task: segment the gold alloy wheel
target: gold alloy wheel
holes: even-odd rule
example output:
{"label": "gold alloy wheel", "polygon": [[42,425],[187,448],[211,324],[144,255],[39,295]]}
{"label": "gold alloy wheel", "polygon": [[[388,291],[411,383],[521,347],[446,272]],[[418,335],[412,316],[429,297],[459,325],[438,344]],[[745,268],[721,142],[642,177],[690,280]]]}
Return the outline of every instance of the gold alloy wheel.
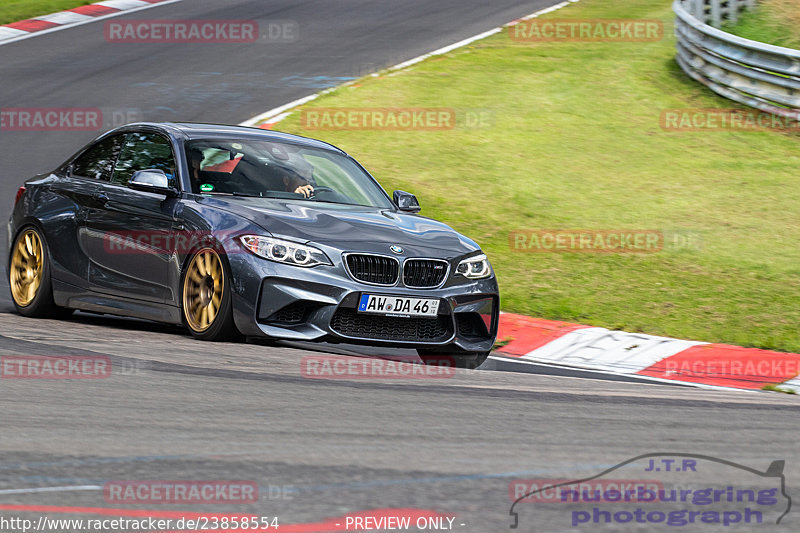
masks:
{"label": "gold alloy wheel", "polygon": [[221,259],[215,251],[206,247],[195,254],[189,265],[185,276],[183,288],[183,310],[188,324],[191,329],[198,333],[205,331],[212,325],[219,312],[224,288],[224,273]]}
{"label": "gold alloy wheel", "polygon": [[32,229],[28,229],[18,239],[12,255],[9,276],[12,296],[16,304],[21,307],[26,307],[33,301],[37,294],[42,281],[44,266],[44,256],[42,242],[37,232]]}

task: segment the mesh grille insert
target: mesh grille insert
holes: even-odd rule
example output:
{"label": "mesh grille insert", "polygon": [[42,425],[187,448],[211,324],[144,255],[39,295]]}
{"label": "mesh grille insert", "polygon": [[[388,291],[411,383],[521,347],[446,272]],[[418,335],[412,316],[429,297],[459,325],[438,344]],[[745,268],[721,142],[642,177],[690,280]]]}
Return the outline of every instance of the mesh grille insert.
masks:
{"label": "mesh grille insert", "polygon": [[368,339],[428,342],[443,341],[452,336],[452,318],[448,315],[439,315],[436,319],[426,318],[401,318],[359,313],[353,309],[341,308],[336,311],[331,321],[331,328],[341,334],[352,337]]}
{"label": "mesh grille insert", "polygon": [[410,259],[405,262],[403,273],[403,281],[406,286],[417,288],[425,288],[438,287],[444,280],[448,269],[448,265],[447,261],[427,259]]}
{"label": "mesh grille insert", "polygon": [[389,257],[365,254],[351,254],[346,257],[347,267],[350,273],[355,279],[367,283],[385,285],[393,285],[397,282],[399,275],[399,262],[394,258]]}

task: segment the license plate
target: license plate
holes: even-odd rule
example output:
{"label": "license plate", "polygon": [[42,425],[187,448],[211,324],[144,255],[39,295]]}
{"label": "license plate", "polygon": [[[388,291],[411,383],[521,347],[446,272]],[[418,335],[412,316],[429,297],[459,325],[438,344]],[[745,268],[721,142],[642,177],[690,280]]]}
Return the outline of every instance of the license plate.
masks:
{"label": "license plate", "polygon": [[432,299],[362,294],[359,304],[358,310],[359,312],[401,317],[423,317],[434,318],[437,316],[440,299]]}

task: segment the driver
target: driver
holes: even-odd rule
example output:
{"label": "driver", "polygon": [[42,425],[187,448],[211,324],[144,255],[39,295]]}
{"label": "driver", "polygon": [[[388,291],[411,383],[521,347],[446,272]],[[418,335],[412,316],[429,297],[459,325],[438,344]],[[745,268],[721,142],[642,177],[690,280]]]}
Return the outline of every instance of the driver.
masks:
{"label": "driver", "polygon": [[314,188],[309,181],[296,172],[288,171],[283,175],[283,182],[287,192],[293,192],[302,195],[307,198],[311,197],[314,193]]}
{"label": "driver", "polygon": [[187,152],[188,164],[190,172],[191,188],[193,192],[197,192],[201,183],[200,173],[202,162],[204,159],[204,154],[200,149],[194,148],[190,148]]}
{"label": "driver", "polygon": [[285,191],[300,194],[307,198],[314,195],[316,183],[313,176],[314,167],[301,157],[294,157],[289,155],[284,158],[285,163],[278,163],[278,168],[280,168]]}

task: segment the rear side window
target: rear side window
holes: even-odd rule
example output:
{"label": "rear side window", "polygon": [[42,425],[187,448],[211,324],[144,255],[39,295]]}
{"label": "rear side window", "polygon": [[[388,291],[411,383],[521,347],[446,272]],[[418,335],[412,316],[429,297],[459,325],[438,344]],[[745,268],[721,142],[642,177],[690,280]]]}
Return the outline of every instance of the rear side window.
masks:
{"label": "rear side window", "polygon": [[125,135],[117,135],[101,140],[89,148],[75,160],[72,166],[72,175],[93,179],[108,181],[111,177],[115,161],[124,140]]}
{"label": "rear side window", "polygon": [[127,185],[135,171],[156,169],[161,170],[167,175],[171,186],[176,187],[176,180],[175,161],[169,141],[160,135],[153,133],[132,133],[127,136],[116,165],[111,182],[120,185]]}

